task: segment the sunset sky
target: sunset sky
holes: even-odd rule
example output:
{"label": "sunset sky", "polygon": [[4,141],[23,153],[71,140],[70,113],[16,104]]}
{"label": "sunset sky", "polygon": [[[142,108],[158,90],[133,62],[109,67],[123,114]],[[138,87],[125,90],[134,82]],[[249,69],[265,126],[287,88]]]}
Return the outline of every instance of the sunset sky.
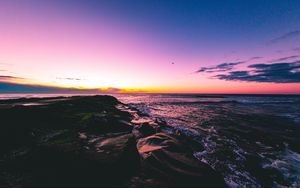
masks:
{"label": "sunset sky", "polygon": [[266,1],[262,0],[236,1],[229,0],[225,1],[143,0],[102,0],[98,1],[86,0],[49,0],[45,1],[9,0],[0,0],[0,92],[10,91],[11,88],[21,87],[25,93],[28,88],[35,87],[37,92],[42,88],[52,88],[61,87],[66,88],[97,89],[117,91],[191,93],[300,93],[300,1],[279,0]]}

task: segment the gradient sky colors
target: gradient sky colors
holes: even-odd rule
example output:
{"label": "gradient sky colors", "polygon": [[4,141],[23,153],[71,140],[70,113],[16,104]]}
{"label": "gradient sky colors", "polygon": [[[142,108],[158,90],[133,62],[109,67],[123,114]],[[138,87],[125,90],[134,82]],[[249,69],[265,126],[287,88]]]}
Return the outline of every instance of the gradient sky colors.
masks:
{"label": "gradient sky colors", "polygon": [[228,1],[200,1],[122,0],[96,1],[54,0],[48,1],[10,0],[6,1],[0,0],[0,82],[7,84],[24,84],[57,87],[73,87],[83,89],[93,89],[98,88],[128,91],[167,92],[182,93],[300,93],[300,1],[262,1]]}

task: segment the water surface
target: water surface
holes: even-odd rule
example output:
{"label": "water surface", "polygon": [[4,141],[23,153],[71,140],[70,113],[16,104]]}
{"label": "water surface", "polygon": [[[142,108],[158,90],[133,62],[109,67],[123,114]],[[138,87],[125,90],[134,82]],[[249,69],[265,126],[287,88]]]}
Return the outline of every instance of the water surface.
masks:
{"label": "water surface", "polygon": [[254,95],[148,95],[137,94],[133,95],[117,95],[118,99],[128,104],[153,117],[160,118],[186,135],[195,139],[205,147],[205,151],[199,151],[194,154],[198,159],[209,164],[218,171],[223,174],[228,185],[232,187],[257,187],[266,186],[278,187],[285,186],[300,187],[300,181],[300,141],[300,96]]}

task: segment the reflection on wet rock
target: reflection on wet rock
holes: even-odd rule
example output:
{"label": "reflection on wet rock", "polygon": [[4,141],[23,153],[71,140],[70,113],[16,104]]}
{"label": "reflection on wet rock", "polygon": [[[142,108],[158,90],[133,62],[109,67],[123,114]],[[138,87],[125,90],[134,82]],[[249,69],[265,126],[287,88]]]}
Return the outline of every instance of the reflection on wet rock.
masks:
{"label": "reflection on wet rock", "polygon": [[158,133],[151,136],[144,138],[139,139],[137,145],[138,150],[142,158],[142,164],[145,169],[148,173],[164,179],[169,182],[174,186],[189,186],[187,187],[203,185],[206,186],[222,187],[226,187],[225,183],[219,174],[216,173],[211,167],[206,164],[199,161],[193,157],[192,153],[192,149],[185,145],[179,140],[173,136],[163,133]]}

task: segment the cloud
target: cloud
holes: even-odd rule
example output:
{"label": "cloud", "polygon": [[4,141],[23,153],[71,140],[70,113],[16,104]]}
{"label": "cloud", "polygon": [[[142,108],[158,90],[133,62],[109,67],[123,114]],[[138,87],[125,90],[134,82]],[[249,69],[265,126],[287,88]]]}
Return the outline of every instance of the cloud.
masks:
{"label": "cloud", "polygon": [[69,77],[65,78],[60,77],[56,77],[56,79],[70,80],[76,80],[77,81],[82,80],[84,79],[77,78],[73,78]]}
{"label": "cloud", "polygon": [[106,88],[100,89],[102,88],[88,89],[66,88],[48,86],[36,85],[18,84],[9,82],[1,81],[0,82],[0,93],[65,93],[88,94],[92,94],[111,93],[115,93],[122,92],[122,90],[117,88]]}
{"label": "cloud", "polygon": [[267,44],[273,44],[283,41],[292,39],[296,38],[300,36],[300,30],[296,30],[294,31],[293,31],[286,33],[279,37],[273,39],[268,42]]}
{"label": "cloud", "polygon": [[210,67],[201,67],[198,71],[197,69],[196,73],[205,72],[211,73],[214,72],[228,71],[233,69],[234,67],[235,66],[239,64],[246,63],[243,61],[238,61],[236,62],[229,62],[220,64],[216,66]]}
{"label": "cloud", "polygon": [[246,71],[234,71],[228,73],[230,74],[219,74],[213,77],[222,80],[248,81],[249,82],[263,82],[284,83],[300,83],[300,61],[293,61],[295,62],[285,63],[261,64],[254,64],[247,66],[252,70]]}
{"label": "cloud", "polygon": [[10,76],[4,75],[0,75],[0,78],[20,78],[18,77]]}
{"label": "cloud", "polygon": [[250,61],[260,59],[264,57],[255,56],[253,57],[252,57],[245,61],[241,61],[231,62],[222,63],[218,65],[210,67],[202,67],[196,71],[195,72],[195,73],[199,73],[204,72],[209,73],[220,72],[229,71],[233,69],[236,65],[242,64]]}
{"label": "cloud", "polygon": [[0,81],[9,81],[20,80],[24,79],[24,78],[12,76],[6,75],[0,75]]}
{"label": "cloud", "polygon": [[247,59],[247,62],[254,60],[262,59],[264,57],[257,56],[253,56],[255,57],[251,57],[248,61]]}
{"label": "cloud", "polygon": [[299,55],[292,55],[294,56],[289,56],[276,59],[269,61],[270,62],[280,62],[289,60],[294,59],[300,57]]}
{"label": "cloud", "polygon": [[[72,93],[81,94],[93,94],[112,93],[116,93],[123,92],[124,90],[117,88],[110,87],[108,88],[94,88],[90,89],[72,88],[57,87],[53,86],[42,85],[22,84],[18,83],[21,79],[23,83],[25,80],[26,82],[26,78],[18,77],[7,75],[0,75],[0,93],[67,93],[74,94]],[[62,79],[75,80],[80,80],[77,78],[64,78]]]}
{"label": "cloud", "polygon": [[54,92],[58,92],[60,91],[59,88],[49,87],[33,85],[18,84],[14,83],[6,82],[2,80],[1,79],[0,86],[0,93],[36,93],[34,92],[41,93]]}

